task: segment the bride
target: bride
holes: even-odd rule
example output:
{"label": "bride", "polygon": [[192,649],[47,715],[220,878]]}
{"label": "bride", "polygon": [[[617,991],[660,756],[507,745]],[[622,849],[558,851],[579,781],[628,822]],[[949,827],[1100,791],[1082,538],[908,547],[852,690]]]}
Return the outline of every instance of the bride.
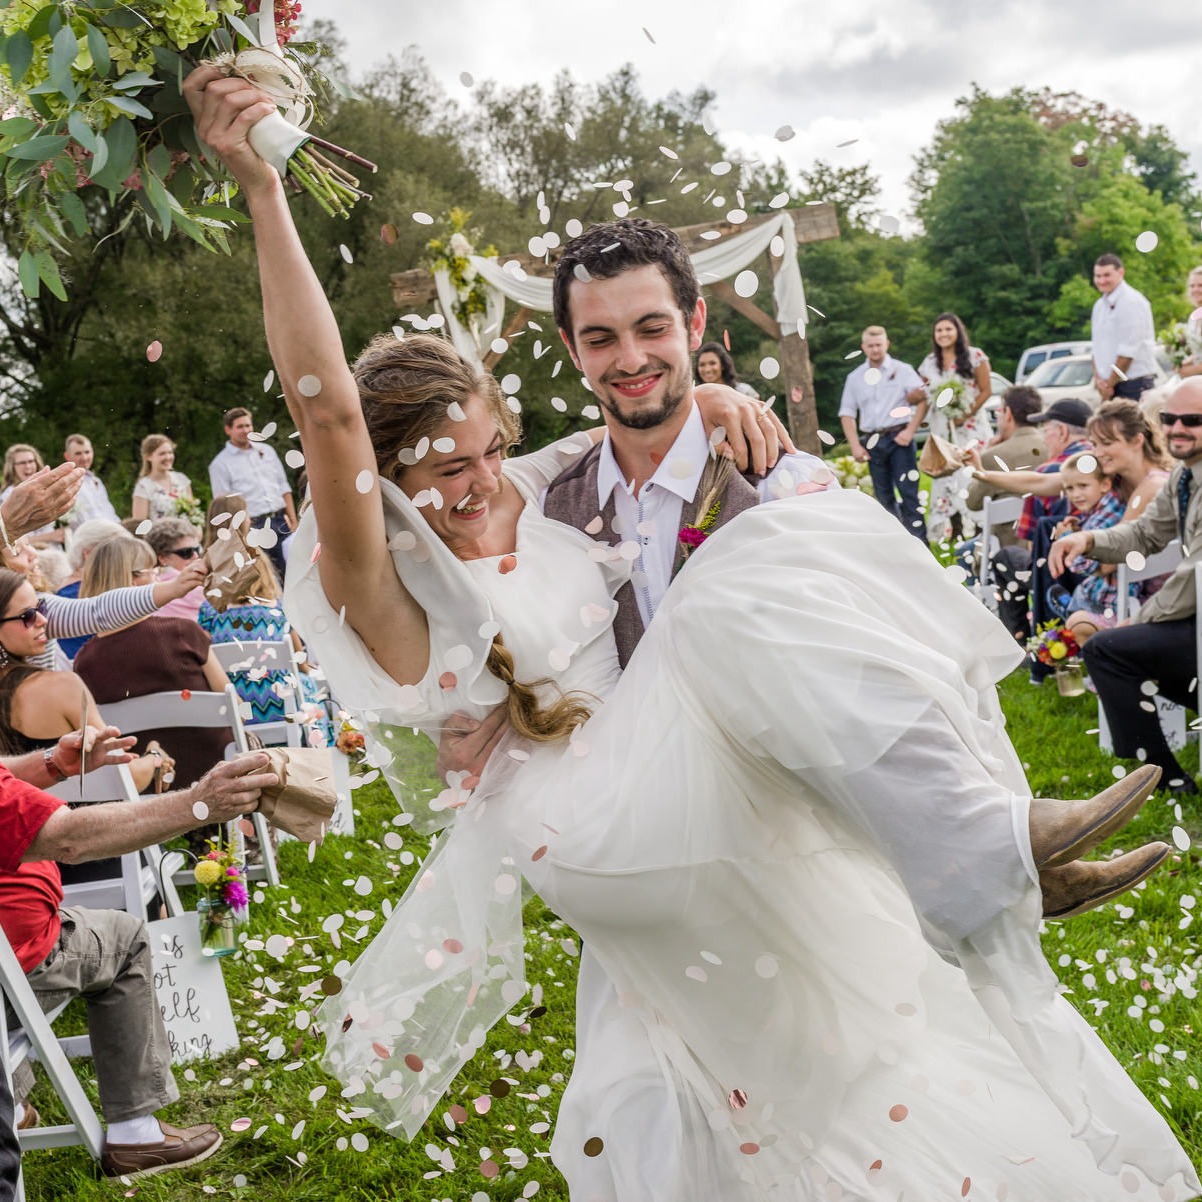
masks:
{"label": "bride", "polygon": [[[584,434],[522,459],[503,459],[517,432],[496,386],[437,338],[376,339],[348,372],[334,318],[296,237],[279,177],[250,150],[246,131],[275,107],[249,86],[200,68],[185,84],[200,134],[239,178],[254,220],[269,346],[304,444],[313,502],[292,548],[286,604],[343,703],[363,716],[377,762],[416,821],[450,826],[385,927],[322,1010],[331,1067],[383,1127],[413,1136],[492,1024],[524,994],[520,880],[523,876],[578,930],[615,989],[604,1056],[593,1055],[558,1121],[553,1153],[577,1202],[733,1202],[966,1196],[1063,1201],[1196,1198],[1199,1181],[1169,1129],[1058,990],[1039,948],[1040,893],[1033,865],[1000,901],[978,885],[989,876],[989,847],[967,827],[995,827],[1027,785],[1003,731],[993,685],[1018,659],[1006,632],[869,500],[835,492],[778,501],[745,512],[693,554],[622,674],[610,628],[615,590],[631,576],[627,544],[612,550],[539,513],[540,491],[591,444]],[[482,716],[503,701],[512,726],[477,783],[457,779],[423,810],[393,772],[390,742],[415,725],[435,735],[454,711]],[[933,800],[920,827],[926,855],[910,859],[871,837],[863,799],[887,798],[905,771],[964,812],[943,827]],[[901,630],[880,581],[905,579],[908,623]],[[685,343],[674,316],[664,338]]]}

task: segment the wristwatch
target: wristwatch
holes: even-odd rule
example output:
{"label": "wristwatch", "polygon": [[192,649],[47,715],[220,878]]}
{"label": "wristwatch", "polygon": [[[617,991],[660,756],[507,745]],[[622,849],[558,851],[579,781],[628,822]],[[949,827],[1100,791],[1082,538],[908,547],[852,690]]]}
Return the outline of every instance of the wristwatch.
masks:
{"label": "wristwatch", "polygon": [[57,782],[62,782],[67,780],[68,776],[62,769],[54,757],[55,747],[43,749],[43,762],[48,774],[52,776]]}

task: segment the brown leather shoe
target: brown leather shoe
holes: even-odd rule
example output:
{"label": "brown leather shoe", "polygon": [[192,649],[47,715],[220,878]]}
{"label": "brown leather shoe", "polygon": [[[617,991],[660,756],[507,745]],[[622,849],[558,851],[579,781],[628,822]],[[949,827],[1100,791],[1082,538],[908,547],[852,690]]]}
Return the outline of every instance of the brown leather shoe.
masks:
{"label": "brown leather shoe", "polygon": [[203,1161],[217,1151],[222,1142],[222,1136],[213,1124],[203,1124],[184,1129],[159,1121],[164,1137],[159,1143],[126,1145],[106,1142],[102,1151],[101,1168],[105,1176],[134,1178],[185,1167]]}
{"label": "brown leather shoe", "polygon": [[1043,913],[1045,918],[1063,919],[1094,908],[1128,891],[1153,872],[1170,855],[1171,847],[1163,842],[1154,842],[1108,861],[1079,861],[1040,872],[1039,876],[1043,897]]}
{"label": "brown leather shoe", "polygon": [[1029,828],[1032,852],[1037,869],[1042,870],[1066,865],[1097,846],[1119,830],[1136,815],[1159,781],[1161,769],[1154,765],[1143,765],[1091,799],[1068,801],[1036,798],[1032,800],[1029,815]]}

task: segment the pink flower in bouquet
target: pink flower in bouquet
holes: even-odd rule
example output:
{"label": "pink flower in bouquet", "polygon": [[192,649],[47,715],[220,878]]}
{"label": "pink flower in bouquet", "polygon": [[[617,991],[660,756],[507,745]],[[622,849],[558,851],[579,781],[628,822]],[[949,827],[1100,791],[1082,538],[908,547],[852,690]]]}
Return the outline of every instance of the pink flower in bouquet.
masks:
{"label": "pink flower in bouquet", "polygon": [[249,895],[245,883],[240,879],[234,879],[228,881],[224,887],[223,894],[223,900],[237,912],[243,912],[247,910],[249,905]]}
{"label": "pink flower in bouquet", "polygon": [[[279,40],[280,44],[286,44],[296,33],[302,6],[299,0],[274,0],[274,10]],[[247,13],[252,14],[258,14],[261,6],[260,0],[247,0]]]}
{"label": "pink flower in bouquet", "polygon": [[708,536],[706,532],[695,526],[686,526],[680,528],[678,535],[679,542],[685,546],[692,549],[700,546]]}

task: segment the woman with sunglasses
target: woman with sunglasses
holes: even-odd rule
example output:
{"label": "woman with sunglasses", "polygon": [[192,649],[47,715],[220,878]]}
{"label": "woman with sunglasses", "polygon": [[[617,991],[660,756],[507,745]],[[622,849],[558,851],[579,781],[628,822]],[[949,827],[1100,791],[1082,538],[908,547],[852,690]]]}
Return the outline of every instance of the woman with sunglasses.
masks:
{"label": "woman with sunglasses", "polygon": [[[285,705],[279,689],[290,689],[298,682],[308,719],[303,725],[303,737],[309,746],[327,746],[333,743],[333,732],[326,707],[330,694],[304,657],[306,647],[285,616],[280,583],[269,558],[263,554],[255,560],[259,575],[254,585],[220,612],[204,598],[197,620],[214,644],[288,640],[297,655],[295,664],[286,669],[263,669],[248,656],[244,666],[231,667],[229,675],[242,701],[251,707],[246,726],[285,721]],[[250,522],[246,501],[239,493],[216,496],[208,509],[205,532],[205,550],[216,540],[219,531],[231,523],[242,527]]]}
{"label": "woman with sunglasses", "polygon": [[[47,646],[49,599],[36,596],[33,586],[18,573],[0,568],[0,753],[12,756],[55,746],[63,735],[80,728],[81,719],[101,730],[107,725],[85,683],[71,671],[50,671],[37,667],[35,662]],[[146,752],[127,765],[140,792],[149,786],[171,762],[155,741],[149,741]]]}
{"label": "woman with sunglasses", "polygon": [[[100,705],[160,692],[222,692],[229,681],[213,652],[209,638],[192,620],[155,616],[150,620],[143,618],[119,630],[103,632],[81,649],[74,664],[77,672],[88,685]],[[110,591],[153,579],[159,570],[153,550],[142,540],[124,537],[103,544],[94,551],[86,567],[80,596],[96,598]],[[177,760],[176,779],[181,786],[199,779],[224,753],[233,736],[229,729],[185,729],[177,727],[146,731],[144,736],[168,741]]]}
{"label": "woman with sunglasses", "polygon": [[[13,545],[0,547],[0,565],[26,578],[46,605],[47,644],[37,657],[35,666],[47,669],[68,668],[73,657],[83,643],[99,632],[117,630],[157,612],[176,598],[197,587],[205,579],[206,571],[199,562],[171,581],[161,582],[147,573],[123,587],[93,598],[82,598],[51,593],[38,571],[36,553],[25,539],[18,539]],[[114,526],[113,537],[127,537],[121,529]],[[70,652],[59,645],[59,640],[70,640]]]}
{"label": "woman with sunglasses", "polygon": [[[199,561],[203,554],[200,535],[195,525],[183,517],[168,517],[155,521],[145,535],[145,540],[156,554],[159,570],[158,579],[163,582],[177,579],[183,570]],[[189,592],[171,601],[159,611],[157,616],[183,618],[193,622],[197,620],[204,598],[201,581]]]}

